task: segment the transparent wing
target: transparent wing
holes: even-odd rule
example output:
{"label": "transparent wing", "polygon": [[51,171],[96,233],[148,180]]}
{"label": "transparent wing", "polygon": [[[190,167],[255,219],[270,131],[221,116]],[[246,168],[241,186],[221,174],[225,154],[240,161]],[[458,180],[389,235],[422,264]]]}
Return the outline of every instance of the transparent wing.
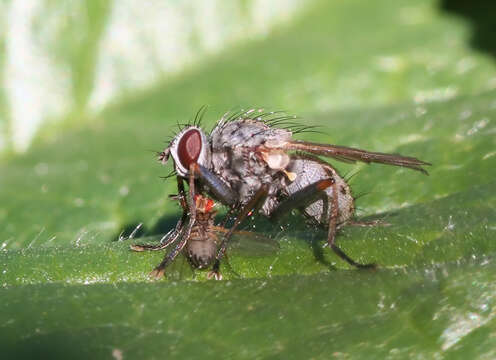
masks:
{"label": "transparent wing", "polygon": [[337,160],[345,162],[354,162],[359,161],[367,163],[371,163],[371,162],[404,167],[419,171],[425,174],[429,174],[422,166],[432,165],[413,157],[404,156],[397,154],[389,154],[377,152],[371,152],[354,148],[335,145],[315,143],[295,140],[282,145],[280,148],[284,150],[293,150],[300,151],[322,156],[331,157]]}
{"label": "transparent wing", "polygon": [[[239,230],[234,232],[229,242],[228,249],[228,254],[239,254],[249,256],[268,256],[277,253],[280,247],[277,241],[259,233]],[[215,226],[215,230],[218,234],[220,240],[222,236],[229,230],[221,227]]]}

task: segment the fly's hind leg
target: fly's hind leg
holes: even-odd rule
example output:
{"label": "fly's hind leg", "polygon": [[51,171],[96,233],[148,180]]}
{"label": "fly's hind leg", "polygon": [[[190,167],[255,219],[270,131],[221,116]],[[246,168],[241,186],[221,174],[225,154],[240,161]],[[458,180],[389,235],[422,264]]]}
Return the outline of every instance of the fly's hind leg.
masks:
{"label": "fly's hind leg", "polygon": [[283,200],[278,206],[270,215],[270,219],[273,221],[277,221],[279,219],[285,214],[296,208],[301,208],[306,206],[315,201],[323,195],[327,196],[324,191],[326,189],[334,184],[334,180],[331,178],[320,180],[312,184],[308,185],[292,194]]}
{"label": "fly's hind leg", "polygon": [[356,262],[352,259],[337,246],[336,243],[337,222],[339,215],[338,194],[336,185],[333,181],[332,187],[331,212],[329,219],[328,240],[328,245],[338,256],[349,264],[358,268],[375,268],[376,264],[372,263],[366,264],[361,264]]}
{"label": "fly's hind leg", "polygon": [[292,209],[304,207],[310,203],[314,202],[320,193],[321,194],[326,188],[332,187],[331,208],[329,219],[328,240],[328,245],[338,256],[349,264],[358,268],[371,268],[375,267],[375,264],[361,264],[356,262],[343,252],[335,243],[339,214],[338,197],[338,192],[335,181],[330,176],[330,178],[317,181],[292,194],[278,205],[279,206],[271,213],[271,220],[276,220],[286,213],[292,210]]}

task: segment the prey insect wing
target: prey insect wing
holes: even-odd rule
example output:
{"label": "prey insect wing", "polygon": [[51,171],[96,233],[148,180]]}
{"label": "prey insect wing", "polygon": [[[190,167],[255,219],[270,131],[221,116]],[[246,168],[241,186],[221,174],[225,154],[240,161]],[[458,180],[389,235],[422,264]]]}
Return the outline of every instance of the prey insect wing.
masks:
{"label": "prey insect wing", "polygon": [[[254,257],[259,256],[268,256],[276,253],[280,249],[278,242],[273,239],[255,232],[239,230],[234,232],[227,248],[229,253],[237,254]],[[227,233],[228,229],[215,226],[215,230],[220,236]]]}
{"label": "prey insect wing", "polygon": [[377,152],[371,152],[355,148],[328,144],[321,144],[296,140],[292,140],[281,147],[285,150],[293,150],[300,151],[322,156],[331,157],[337,160],[345,162],[354,162],[359,161],[367,163],[380,163],[390,165],[405,167],[427,174],[427,171],[421,167],[424,166],[431,165],[430,163],[422,161],[416,158],[394,154],[390,154]]}

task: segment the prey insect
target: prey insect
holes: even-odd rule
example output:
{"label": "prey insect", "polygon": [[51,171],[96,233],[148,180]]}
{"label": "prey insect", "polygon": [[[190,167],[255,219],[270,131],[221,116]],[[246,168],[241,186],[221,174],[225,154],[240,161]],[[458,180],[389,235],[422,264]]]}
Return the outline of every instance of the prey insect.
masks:
{"label": "prey insect", "polygon": [[[215,225],[214,221],[216,213],[214,201],[200,194],[195,194],[193,199],[195,204],[195,220],[188,236],[180,241],[183,251],[191,265],[197,269],[206,269],[214,263],[220,243],[221,236],[227,233],[228,229]],[[276,250],[275,243],[260,235],[245,231],[239,231],[234,235],[240,237],[242,241],[250,243],[252,253],[262,254]],[[138,252],[147,251],[163,250],[176,241],[181,238],[182,225],[186,219],[181,220],[181,225],[163,237],[159,245],[139,244],[131,245],[131,249]],[[163,261],[152,271],[150,275],[155,278],[161,278],[164,274],[166,268],[175,258],[179,252],[173,250],[171,253],[165,256]],[[222,279],[219,268],[215,268],[207,274],[207,278],[214,278],[218,280]],[[183,193],[178,196],[186,218],[188,215],[188,206]]]}
{"label": "prey insect", "polygon": [[[216,124],[211,133],[206,133],[199,124],[206,108],[201,108],[193,123],[185,125],[164,150],[158,154],[158,160],[165,165],[171,156],[178,179],[189,179],[189,199],[195,193],[205,193],[229,207],[231,214],[237,211],[236,218],[231,228],[224,236],[217,253],[214,269],[218,267],[232,233],[249,214],[255,210],[272,219],[277,219],[293,209],[299,209],[308,218],[328,229],[327,244],[343,260],[355,267],[371,267],[375,264],[362,264],[353,260],[336,245],[336,232],[341,226],[354,223],[355,206],[350,187],[332,166],[318,156],[326,157],[346,162],[378,163],[408,168],[427,174],[423,167],[430,164],[413,157],[375,152],[342,146],[294,140],[293,135],[310,129],[292,122],[292,117],[280,112],[265,112],[259,109],[226,113]],[[178,225],[187,231],[191,224],[184,226],[181,221]]]}

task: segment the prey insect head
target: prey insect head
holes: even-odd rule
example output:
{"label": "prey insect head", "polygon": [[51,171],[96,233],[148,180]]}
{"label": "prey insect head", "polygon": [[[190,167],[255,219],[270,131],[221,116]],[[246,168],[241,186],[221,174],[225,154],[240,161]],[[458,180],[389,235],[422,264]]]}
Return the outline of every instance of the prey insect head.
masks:
{"label": "prey insect head", "polygon": [[194,199],[196,207],[196,210],[202,213],[208,213],[210,212],[214,209],[215,203],[212,199],[203,196],[199,194],[195,194]]}
{"label": "prey insect head", "polygon": [[175,167],[178,174],[179,175],[184,177],[188,175],[190,165],[196,163],[206,167],[208,167],[209,152],[207,138],[205,134],[199,127],[193,126],[187,126],[175,137],[168,149],[174,161]]}

